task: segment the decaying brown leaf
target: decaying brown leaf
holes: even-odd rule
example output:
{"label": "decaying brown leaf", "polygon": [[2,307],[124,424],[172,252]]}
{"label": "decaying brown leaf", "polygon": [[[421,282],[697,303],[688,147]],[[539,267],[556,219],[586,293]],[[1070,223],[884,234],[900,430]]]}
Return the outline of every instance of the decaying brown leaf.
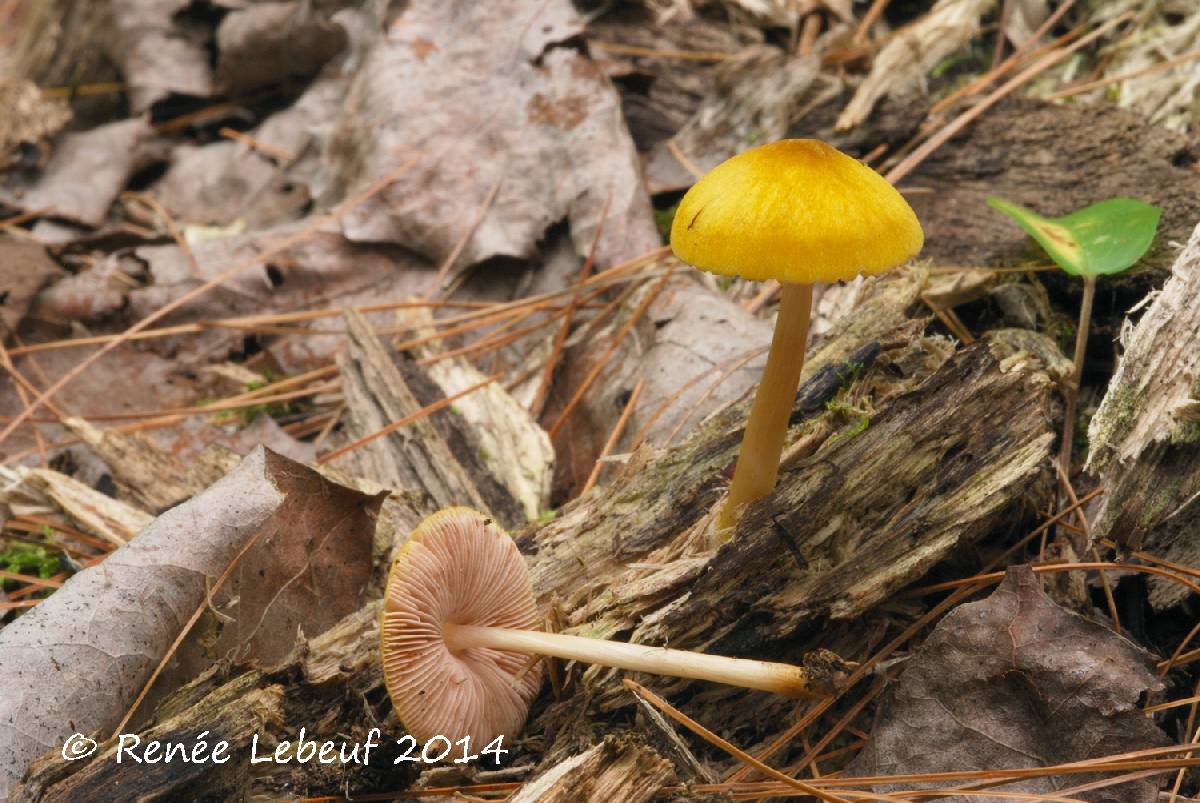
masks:
{"label": "decaying brown leaf", "polygon": [[567,0],[552,0],[532,6],[514,0],[486,3],[419,0],[408,4],[368,51],[347,99],[329,152],[340,171],[336,184],[353,191],[415,158],[415,165],[387,189],[354,209],[342,221],[351,240],[402,242],[440,264],[472,228],[493,186],[499,188],[459,258],[461,264],[472,264],[493,256],[529,256],[550,225],[566,217],[577,252],[586,254],[608,201],[605,232],[596,254],[598,268],[645,252],[660,244],[633,145],[622,120],[619,97],[597,66],[570,43],[583,32],[583,22]]}
{"label": "decaying brown leaf", "polygon": [[61,273],[57,265],[46,253],[44,248],[38,244],[11,240],[0,240],[0,337],[6,338],[15,331],[28,310],[35,295],[44,284]]}
{"label": "decaying brown leaf", "polygon": [[[1049,766],[1169,744],[1169,740],[1139,708],[1140,696],[1160,688],[1151,655],[1109,629],[1059,607],[1045,595],[1038,579],[1027,565],[1012,568],[999,588],[984,601],[961,605],[946,616],[907,665],[900,680],[885,693],[866,747],[851,766],[850,775],[899,774]],[[1149,803],[1158,797],[1154,782],[1139,781],[1072,795],[1086,800]],[[1072,775],[1022,781],[999,788],[1011,792],[1050,793],[1098,779],[1094,776]],[[879,792],[917,788],[912,785],[891,784],[874,787]],[[985,800],[967,795],[946,800]]]}
{"label": "decaying brown leaf", "polygon": [[271,663],[286,656],[300,633],[318,634],[358,607],[371,571],[371,540],[381,496],[370,497],[328,481],[312,470],[259,447],[232,472],[195,498],[168,511],[105,561],[74,576],[57,593],[0,631],[0,674],[5,680],[0,702],[0,798],[36,756],[59,747],[72,732],[104,732],[117,725],[174,640],[230,565],[237,565],[174,657],[155,692],[171,689],[225,656]]}
{"label": "decaying brown leaf", "polygon": [[104,221],[111,203],[125,186],[130,176],[145,164],[148,153],[146,146],[155,133],[147,120],[129,119],[104,125],[85,131],[63,135],[47,165],[36,177],[0,186],[0,202],[25,211],[65,218],[91,226],[98,226]]}
{"label": "decaying brown leaf", "polygon": [[228,93],[241,93],[272,83],[311,76],[348,43],[346,33],[339,25],[325,18],[311,3],[294,0],[290,2],[259,2],[234,11],[223,19],[217,31],[217,47],[220,57],[217,66],[217,76]]}
{"label": "decaying brown leaf", "polygon": [[113,31],[109,49],[110,56],[120,67],[129,89],[131,105],[136,112],[146,111],[156,102],[173,93],[204,97],[213,93],[213,83],[206,45],[211,34],[206,25],[189,23],[182,13],[191,4],[190,0],[107,0]]}

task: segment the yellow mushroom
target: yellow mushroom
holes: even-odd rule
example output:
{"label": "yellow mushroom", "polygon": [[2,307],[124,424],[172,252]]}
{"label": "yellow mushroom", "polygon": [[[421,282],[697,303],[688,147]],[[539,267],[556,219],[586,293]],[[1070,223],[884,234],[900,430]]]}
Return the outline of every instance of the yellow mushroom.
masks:
{"label": "yellow mushroom", "polygon": [[718,523],[721,528],[732,527],[743,506],[770,493],[774,488],[791,409],[799,383],[811,310],[812,283],[846,280],[860,274],[878,274],[905,262],[920,252],[924,238],[917,216],[899,193],[874,170],[821,141],[797,139],[780,141],[749,150],[718,165],[689,190],[678,207],[671,231],[671,248],[681,260],[713,273],[761,281],[775,279],[782,284],[779,312],[767,363],[749,415],[732,483]]}

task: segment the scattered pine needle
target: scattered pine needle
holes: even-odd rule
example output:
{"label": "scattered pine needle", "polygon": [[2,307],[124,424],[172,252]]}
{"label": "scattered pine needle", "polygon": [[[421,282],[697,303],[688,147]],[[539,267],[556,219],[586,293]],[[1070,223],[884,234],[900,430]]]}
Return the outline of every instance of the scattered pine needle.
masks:
{"label": "scattered pine needle", "polygon": [[431,404],[386,426],[379,430],[318,458],[315,462],[319,465],[323,465],[378,438],[411,424],[431,414],[451,405],[455,401],[492,383],[501,378],[501,374],[495,374],[459,392]]}
{"label": "scattered pine needle", "polygon": [[441,293],[446,289],[448,275],[486,216],[492,205],[505,178],[505,170],[502,169],[485,196],[484,200],[472,221],[465,230],[444,260],[430,284],[425,295],[425,299],[432,299]]}
{"label": "scattered pine needle", "polygon": [[1002,62],[932,106],[929,113],[931,117],[938,115],[961,97],[977,94],[995,81],[1004,76],[1028,57],[1036,58],[1053,47],[1064,44],[1082,32],[1085,26],[1081,26],[1052,43],[1038,48],[1031,53],[1030,50],[1070,9],[1077,0],[1065,0],[1036,30],[1029,38]]}
{"label": "scattered pine needle", "polygon": [[1114,84],[1156,73],[1200,58],[1200,50],[1195,50],[1136,71],[1116,76],[1106,77],[1069,87],[1044,97],[1045,100],[1058,100]]}
{"label": "scattered pine needle", "polygon": [[611,188],[603,206],[600,217],[587,255],[581,268],[577,291],[571,297],[563,316],[562,324],[555,336],[550,354],[543,369],[541,380],[529,408],[534,420],[540,420],[556,368],[572,324],[575,310],[580,302],[580,292],[592,273],[596,251],[605,226],[612,198]]}
{"label": "scattered pine needle", "polygon": [[731,375],[753,359],[769,351],[769,346],[764,346],[747,352],[727,365],[721,373],[695,401],[689,406],[663,441],[663,445],[671,444],[684,426],[691,418],[726,381]]}
{"label": "scattered pine needle", "polygon": [[84,359],[43,392],[39,393],[26,409],[0,430],[0,443],[4,442],[30,415],[102,357],[133,335],[246,270],[262,264],[311,236],[322,226],[335,221],[350,210],[384,189],[418,161],[415,157],[337,206],[330,213],[318,217],[299,231],[280,240],[264,251],[234,265],[203,284],[182,295],[146,316]]}
{"label": "scattered pine needle", "polygon": [[735,57],[736,53],[721,51],[703,51],[672,49],[660,49],[648,48],[598,40],[589,39],[588,43],[601,49],[613,55],[690,61],[713,62],[723,61]]}
{"label": "scattered pine needle", "polygon": [[172,659],[178,648],[204,612],[211,609],[214,596],[227,580],[241,560],[269,529],[259,528],[232,559],[226,568],[206,592],[204,600],[197,606],[172,643],[168,648],[117,726],[113,730],[109,738],[114,739],[123,732],[126,726],[143,701],[163,670]]}
{"label": "scattered pine needle", "polygon": [[1002,85],[975,105],[965,111],[939,130],[888,171],[884,178],[894,184],[906,177],[931,154],[969,124],[1005,97],[1037,76],[1117,26],[1133,18],[1134,14],[1130,11],[1113,18],[1096,28],[1090,33],[1065,48],[1049,53]]}
{"label": "scattered pine needle", "polygon": [[[712,745],[739,759],[749,768],[755,769],[789,787],[793,790],[806,793],[828,803],[849,803],[846,799],[829,793],[803,782],[790,777],[764,763],[710,731],[671,705],[665,700],[639,684],[627,678],[623,682],[628,689],[657,708],[663,713]],[[891,799],[882,795],[880,799]]]}
{"label": "scattered pine needle", "polygon": [[247,146],[253,150],[286,164],[296,162],[297,154],[283,148],[272,145],[243,132],[227,127],[221,127],[218,131],[219,135]]}
{"label": "scattered pine needle", "polygon": [[604,465],[604,459],[612,452],[620,438],[636,405],[638,399],[645,383],[645,378],[640,378],[634,387],[600,454],[596,460],[589,477],[578,495],[582,496],[588,493],[597,483]]}
{"label": "scattered pine needle", "polygon": [[0,570],[0,580],[10,580],[25,583],[35,587],[56,589],[62,587],[62,582],[46,578],[40,578],[35,576],[4,570]]}
{"label": "scattered pine needle", "polygon": [[659,294],[672,274],[675,267],[674,262],[664,273],[657,283],[653,286],[625,323],[612,338],[608,347],[598,359],[552,426],[547,430],[551,438],[555,436],[569,415],[574,409],[606,366],[618,346],[632,329]]}
{"label": "scattered pine needle", "polygon": [[666,140],[666,145],[667,149],[671,154],[685,169],[695,180],[699,180],[703,176],[703,172],[682,150],[674,141],[674,138]]}
{"label": "scattered pine needle", "polygon": [[874,1],[863,17],[855,31],[851,40],[853,43],[861,45],[867,43],[870,30],[886,8],[891,0],[874,0]]}

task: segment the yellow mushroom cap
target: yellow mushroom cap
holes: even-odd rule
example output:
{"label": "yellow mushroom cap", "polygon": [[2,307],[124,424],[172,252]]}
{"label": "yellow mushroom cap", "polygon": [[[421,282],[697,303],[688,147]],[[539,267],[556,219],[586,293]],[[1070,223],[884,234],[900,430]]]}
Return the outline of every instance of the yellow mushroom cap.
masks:
{"label": "yellow mushroom cap", "polygon": [[779,141],[748,150],[723,162],[700,179],[681,200],[671,230],[671,248],[680,259],[706,271],[760,281],[770,279],[786,283],[831,282],[886,271],[917,255],[923,244],[923,233],[915,213],[896,189],[870,167],[818,140],[795,139]]}

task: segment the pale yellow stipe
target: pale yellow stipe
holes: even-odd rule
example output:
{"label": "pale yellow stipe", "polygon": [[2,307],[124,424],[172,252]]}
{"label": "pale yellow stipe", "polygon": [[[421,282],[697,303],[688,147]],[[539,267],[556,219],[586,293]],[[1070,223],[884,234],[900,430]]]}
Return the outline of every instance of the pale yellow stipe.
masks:
{"label": "pale yellow stipe", "polygon": [[774,488],[791,411],[802,368],[811,308],[812,286],[807,284],[788,284],[783,286],[778,317],[768,358],[748,419],[734,475],[725,504],[718,520],[718,530],[733,527],[743,506],[770,493]]}

